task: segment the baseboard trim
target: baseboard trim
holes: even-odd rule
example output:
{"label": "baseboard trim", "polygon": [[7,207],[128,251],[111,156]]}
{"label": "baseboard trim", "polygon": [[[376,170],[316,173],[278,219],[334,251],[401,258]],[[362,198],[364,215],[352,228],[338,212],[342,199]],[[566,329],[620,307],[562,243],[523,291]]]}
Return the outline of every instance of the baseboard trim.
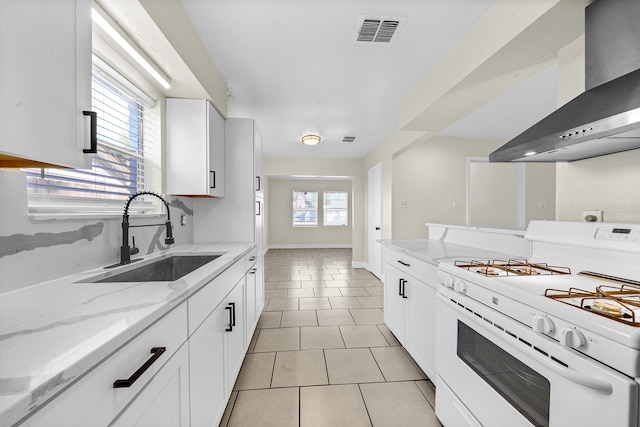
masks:
{"label": "baseboard trim", "polygon": [[344,248],[349,249],[353,248],[351,244],[273,244],[269,245],[269,249],[331,249],[335,248],[342,249]]}
{"label": "baseboard trim", "polygon": [[352,261],[352,267],[355,268],[363,268],[369,270],[369,266],[367,262],[363,261]]}

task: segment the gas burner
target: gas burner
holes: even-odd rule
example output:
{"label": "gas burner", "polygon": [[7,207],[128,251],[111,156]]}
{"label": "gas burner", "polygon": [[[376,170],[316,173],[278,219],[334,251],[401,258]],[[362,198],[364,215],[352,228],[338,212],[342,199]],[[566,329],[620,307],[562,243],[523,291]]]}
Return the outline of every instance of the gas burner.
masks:
{"label": "gas burner", "polygon": [[507,261],[497,260],[491,261],[455,261],[455,266],[489,277],[504,276],[524,276],[543,275],[566,274],[570,274],[571,270],[566,267],[551,267],[544,263],[530,263],[525,260],[511,260]]}
{"label": "gas burner", "polygon": [[583,310],[589,311],[595,314],[606,317],[631,326],[640,327],[640,282],[634,280],[621,278],[585,271],[577,274],[584,275],[608,282],[613,284],[601,284],[596,287],[594,292],[576,288],[571,288],[567,290],[549,289],[545,290],[545,296]]}

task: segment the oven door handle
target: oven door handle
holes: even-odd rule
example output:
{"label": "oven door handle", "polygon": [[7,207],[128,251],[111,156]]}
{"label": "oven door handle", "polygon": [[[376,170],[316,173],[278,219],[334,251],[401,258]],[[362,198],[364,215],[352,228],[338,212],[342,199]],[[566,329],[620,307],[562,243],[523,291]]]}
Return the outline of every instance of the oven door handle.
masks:
{"label": "oven door handle", "polygon": [[604,394],[612,394],[613,388],[611,384],[605,380],[582,373],[569,368],[564,368],[545,358],[537,360],[541,362],[546,366],[558,374],[571,381]]}

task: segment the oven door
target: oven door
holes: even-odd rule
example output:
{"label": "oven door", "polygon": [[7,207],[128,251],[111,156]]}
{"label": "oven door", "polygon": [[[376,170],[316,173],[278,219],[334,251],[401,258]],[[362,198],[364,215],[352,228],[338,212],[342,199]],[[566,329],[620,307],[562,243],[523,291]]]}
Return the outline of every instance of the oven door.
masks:
{"label": "oven door", "polygon": [[529,328],[485,306],[441,286],[439,290],[436,362],[438,376],[436,391],[436,413],[445,427],[472,426],[508,427],[527,426],[638,426],[638,385],[631,379],[573,350],[568,349],[550,338],[536,333]]}

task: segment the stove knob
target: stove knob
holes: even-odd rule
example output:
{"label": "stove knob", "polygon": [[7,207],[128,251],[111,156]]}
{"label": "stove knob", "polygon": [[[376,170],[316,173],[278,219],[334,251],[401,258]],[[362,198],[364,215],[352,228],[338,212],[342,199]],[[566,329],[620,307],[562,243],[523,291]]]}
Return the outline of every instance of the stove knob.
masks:
{"label": "stove knob", "polygon": [[574,328],[563,328],[561,332],[561,343],[566,346],[574,348],[579,348],[585,345],[586,341],[585,336],[581,332]]}
{"label": "stove knob", "polygon": [[448,288],[453,289],[454,287],[454,278],[451,276],[445,276],[444,281],[444,286]]}
{"label": "stove knob", "polygon": [[467,290],[467,286],[465,282],[463,280],[457,279],[459,280],[455,280],[454,286],[454,290],[460,293],[466,294]]}
{"label": "stove knob", "polygon": [[546,316],[539,315],[535,315],[533,319],[533,331],[544,334],[548,334],[554,331],[554,324],[552,320]]}

